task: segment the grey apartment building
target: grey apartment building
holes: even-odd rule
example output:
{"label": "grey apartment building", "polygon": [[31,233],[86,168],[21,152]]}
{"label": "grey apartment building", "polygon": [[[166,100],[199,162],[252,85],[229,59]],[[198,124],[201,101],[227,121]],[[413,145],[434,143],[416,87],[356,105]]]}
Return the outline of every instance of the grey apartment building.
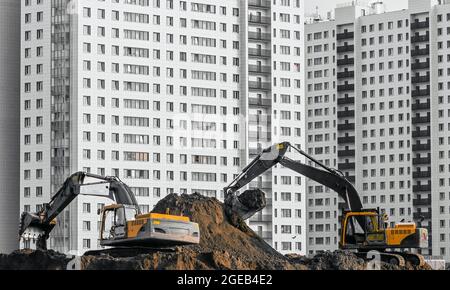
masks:
{"label": "grey apartment building", "polygon": [[[198,193],[222,199],[222,190],[260,150],[279,140],[285,140],[304,148],[304,51],[304,0],[233,0],[229,1],[211,0],[21,0],[21,79],[20,202],[21,210],[37,212],[70,174],[79,170],[119,177],[133,189],[143,212],[148,212],[162,198],[171,193]],[[249,185],[261,188],[267,193],[268,206],[248,222],[269,244],[282,252],[305,253],[305,182],[285,168],[275,168]],[[50,247],[60,251],[80,254],[87,250],[98,248],[99,231],[97,209],[111,202],[100,198],[79,196],[61,216],[50,240]],[[28,240],[21,246],[31,246],[32,241]]]}
{"label": "grey apartment building", "polygon": [[[422,251],[424,255],[443,256],[448,261],[450,256],[450,83],[450,1],[410,0],[408,9],[386,13],[381,1],[368,5],[355,1],[337,7],[327,20],[313,19],[305,25],[305,53],[306,75],[305,86],[306,108],[306,137],[307,151],[325,163],[344,172],[360,193],[365,208],[379,208],[391,217],[389,223],[416,221],[420,227],[426,227],[429,232],[430,248]],[[330,194],[323,186],[307,181],[307,251],[311,254],[321,250],[332,250],[338,247],[338,217],[343,206],[335,194]]]}

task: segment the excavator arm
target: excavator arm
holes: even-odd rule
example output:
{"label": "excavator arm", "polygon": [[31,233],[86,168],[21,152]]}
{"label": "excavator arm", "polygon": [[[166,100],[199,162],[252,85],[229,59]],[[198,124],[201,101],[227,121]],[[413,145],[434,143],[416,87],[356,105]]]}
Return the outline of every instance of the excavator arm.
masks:
{"label": "excavator arm", "polygon": [[[117,204],[131,205],[135,207],[138,214],[140,214],[139,207],[135,197],[127,185],[122,182],[116,177],[106,177],[84,172],[77,172],[67,178],[62,186],[51,199],[49,203],[43,205],[42,209],[36,213],[32,213],[26,212],[22,213],[21,218],[19,232],[19,236],[21,239],[27,230],[37,241],[37,248],[42,249],[46,249],[46,243],[50,233],[56,224],[55,218],[79,195],[100,196],[114,200]],[[97,189],[92,192],[86,192],[82,189],[89,187]],[[86,183],[86,178],[92,181]]]}
{"label": "excavator arm", "polygon": [[[239,215],[245,219],[256,213],[254,212],[245,213],[245,207],[240,204],[237,195],[237,191],[274,166],[280,164],[331,189],[344,199],[350,211],[359,211],[363,208],[359,195],[351,183],[345,177],[343,173],[335,169],[330,168],[307,154],[307,153],[293,146],[287,142],[276,144],[264,150],[247,166],[243,170],[229,186],[224,188],[225,200],[225,204],[234,209]],[[285,156],[289,149],[293,150],[304,156],[318,166],[314,167],[289,158]]]}

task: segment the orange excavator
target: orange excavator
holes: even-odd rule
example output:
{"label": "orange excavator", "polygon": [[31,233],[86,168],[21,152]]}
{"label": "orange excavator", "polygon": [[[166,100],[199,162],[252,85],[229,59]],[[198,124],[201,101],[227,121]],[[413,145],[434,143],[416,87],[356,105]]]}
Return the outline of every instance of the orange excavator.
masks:
{"label": "orange excavator", "polygon": [[[405,265],[406,261],[414,265],[421,265],[425,264],[423,255],[412,253],[408,249],[428,248],[428,234],[427,229],[417,227],[414,222],[397,224],[393,227],[388,227],[385,222],[388,217],[384,214],[380,214],[379,209],[363,209],[362,203],[359,194],[343,173],[338,170],[328,167],[301,150],[286,142],[276,144],[262,151],[251,163],[247,165],[231,184],[224,189],[225,197],[225,204],[244,219],[248,219],[261,208],[252,209],[242,203],[237,192],[254,179],[278,164],[290,169],[333,190],[345,201],[347,208],[342,217],[339,248],[354,251],[362,258],[366,257],[368,252],[374,250],[379,252],[381,261],[397,265]],[[314,163],[316,167],[305,164],[299,161],[290,159],[285,154],[290,151],[295,151]]]}
{"label": "orange excavator", "polygon": [[103,246],[129,248],[136,247],[144,248],[151,247],[168,247],[180,245],[198,244],[200,239],[199,224],[190,221],[188,217],[167,214],[147,213],[141,213],[138,203],[131,189],[117,177],[106,177],[84,172],[77,172],[69,177],[58,191],[51,199],[38,213],[23,212],[21,216],[19,232],[20,239],[24,241],[33,242],[37,249],[47,249],[47,241],[56,223],[56,218],[77,196],[81,195],[105,197],[116,203],[100,208],[98,213],[101,217],[100,245]]}

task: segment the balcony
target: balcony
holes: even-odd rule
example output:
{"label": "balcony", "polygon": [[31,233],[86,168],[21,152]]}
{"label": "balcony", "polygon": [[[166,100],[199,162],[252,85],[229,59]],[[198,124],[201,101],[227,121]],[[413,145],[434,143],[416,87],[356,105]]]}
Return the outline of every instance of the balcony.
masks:
{"label": "balcony", "polygon": [[412,109],[413,111],[420,110],[429,110],[430,108],[430,103],[428,100],[426,103],[422,103],[418,102],[412,104]]}
{"label": "balcony", "polygon": [[411,93],[412,97],[429,96],[430,96],[430,89],[426,88],[428,89],[417,89],[412,91]]}
{"label": "balcony", "polygon": [[342,105],[353,104],[355,103],[355,98],[353,97],[346,97],[344,98],[338,98],[337,101],[338,105]]}
{"label": "balcony", "polygon": [[51,106],[51,111],[54,112],[69,112],[70,110],[70,103],[56,103]]}
{"label": "balcony", "polygon": [[425,124],[430,123],[430,118],[431,120],[430,116],[423,116],[421,117],[413,117],[412,120],[412,124]]}
{"label": "balcony", "polygon": [[272,182],[268,181],[260,182],[256,181],[249,183],[250,188],[268,189],[270,189],[272,188]]}
{"label": "balcony", "polygon": [[355,137],[353,136],[349,136],[345,137],[339,137],[338,140],[338,144],[354,144],[355,142]]}
{"label": "balcony", "polygon": [[249,98],[249,105],[252,106],[265,106],[270,107],[272,105],[272,101],[271,99],[255,98]]}
{"label": "balcony", "polygon": [[426,83],[430,82],[430,77],[429,75],[426,75],[422,76],[415,76],[411,78],[412,83],[415,84],[422,83]]}
{"label": "balcony", "polygon": [[412,132],[412,136],[413,138],[430,137],[431,133],[430,130],[416,130],[418,131],[414,131]]}
{"label": "balcony", "polygon": [[427,144],[415,144],[412,146],[412,150],[417,152],[418,151],[430,151],[431,149],[431,144],[429,143],[425,143]]}
{"label": "balcony", "polygon": [[248,20],[249,24],[269,25],[270,25],[271,21],[271,18],[266,16],[262,16],[250,14]]}
{"label": "balcony", "polygon": [[346,84],[342,85],[338,85],[337,87],[337,91],[339,92],[354,91],[355,87],[354,84]]}
{"label": "balcony", "polygon": [[338,164],[338,169],[341,170],[349,170],[357,168],[355,167],[355,163],[353,162],[351,163],[342,163]]}
{"label": "balcony", "polygon": [[265,49],[259,49],[249,48],[248,51],[249,56],[252,57],[266,58],[270,58],[271,56],[271,50]]}
{"label": "balcony", "polygon": [[267,142],[271,140],[271,133],[269,132],[263,132],[253,131],[249,131],[248,135],[249,139],[251,139],[259,141],[267,141]]}
{"label": "balcony", "polygon": [[411,23],[411,28],[412,30],[421,29],[429,28],[430,25],[429,20],[425,20],[427,21],[421,21],[423,22],[417,21]]}
{"label": "balcony", "polygon": [[265,74],[271,74],[271,66],[253,65],[249,65],[248,68],[250,73]]}
{"label": "balcony", "polygon": [[250,222],[271,222],[272,220],[272,215],[259,215],[257,214],[250,218]]}
{"label": "balcony", "polygon": [[345,32],[343,33],[339,33],[337,34],[337,38],[338,42],[340,40],[353,39],[354,37],[354,32]]}
{"label": "balcony", "polygon": [[256,149],[249,149],[249,155],[259,155],[259,154],[261,151],[262,150]]}
{"label": "balcony", "polygon": [[337,61],[337,65],[339,66],[354,65],[354,58],[344,58],[342,59],[338,59]]}
{"label": "balcony", "polygon": [[354,50],[354,45],[345,45],[343,46],[338,46],[337,49],[337,53],[353,52]]}
{"label": "balcony", "polygon": [[339,119],[340,118],[347,118],[354,117],[355,115],[355,111],[353,110],[348,110],[344,111],[338,111],[337,115]]}
{"label": "balcony", "polygon": [[338,151],[338,157],[354,157],[355,155],[355,150],[341,150],[343,151]]}
{"label": "balcony", "polygon": [[425,184],[427,185],[423,184],[425,185],[414,185],[413,188],[413,192],[430,192],[431,190],[431,184]]}
{"label": "balcony", "polygon": [[413,70],[429,69],[430,67],[430,62],[428,61],[424,61],[426,62],[416,62],[411,64],[412,71]]}
{"label": "balcony", "polygon": [[416,35],[411,37],[411,43],[415,43],[428,42],[429,40],[429,34],[425,34],[427,35]]}
{"label": "balcony", "polygon": [[51,162],[53,166],[60,166],[67,165],[67,167],[70,163],[70,157],[66,157],[68,156],[64,157],[53,157],[51,158]]}
{"label": "balcony", "polygon": [[427,48],[419,49],[415,49],[411,50],[411,55],[412,57],[423,56],[428,56],[430,53],[430,51],[428,47]]}
{"label": "balcony", "polygon": [[249,81],[248,83],[250,91],[251,90],[257,90],[270,91],[271,89],[271,83],[269,82],[261,82]]}
{"label": "balcony", "polygon": [[[257,124],[266,125],[271,124],[271,118],[270,116],[262,115],[249,115],[249,116],[248,120],[250,124]],[[263,100],[265,100],[264,98]]]}
{"label": "balcony", "polygon": [[248,6],[250,7],[266,9],[270,9],[270,1],[266,0],[249,0],[248,2]]}
{"label": "balcony", "polygon": [[260,232],[256,232],[258,235],[260,237],[267,240],[271,240],[273,235],[271,231],[264,231]]}
{"label": "balcony", "polygon": [[271,40],[271,34],[269,33],[263,33],[253,32],[249,32],[248,34],[248,38],[249,40],[258,41],[270,42]]}
{"label": "balcony", "polygon": [[431,212],[422,212],[420,213],[413,213],[413,216],[414,220],[418,220],[423,218],[426,219],[431,219]]}
{"label": "balcony", "polygon": [[353,123],[350,123],[346,124],[338,124],[338,130],[341,131],[351,131],[355,130],[355,124]]}
{"label": "balcony", "polygon": [[413,158],[412,162],[414,166],[415,165],[427,165],[431,164],[431,156],[427,156],[429,157],[422,157],[424,158],[419,157]]}
{"label": "balcony", "polygon": [[429,198],[425,198],[423,199],[413,199],[413,206],[430,206],[431,204],[431,199]]}
{"label": "balcony", "polygon": [[352,78],[354,78],[354,71],[346,71],[344,72],[338,72],[337,75],[337,79]]}
{"label": "balcony", "polygon": [[415,171],[417,172],[413,172],[413,178],[430,178],[431,176],[431,171]]}

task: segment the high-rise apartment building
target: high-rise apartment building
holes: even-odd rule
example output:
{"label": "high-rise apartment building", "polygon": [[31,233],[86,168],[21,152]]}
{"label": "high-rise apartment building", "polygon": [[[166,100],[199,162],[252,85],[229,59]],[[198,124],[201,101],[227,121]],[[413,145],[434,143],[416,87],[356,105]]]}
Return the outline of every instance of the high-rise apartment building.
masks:
{"label": "high-rise apartment building", "polygon": [[0,2],[0,111],[0,222],[0,253],[9,253],[18,248],[17,233],[17,223],[19,216],[19,204],[20,200],[18,195],[19,189],[19,149],[17,145],[19,141],[20,121],[20,104],[19,100],[20,94],[20,56],[19,52],[20,46],[20,3],[15,0],[5,0]]}
{"label": "high-rise apartment building", "polygon": [[[313,21],[305,26],[306,102],[306,140],[308,152],[345,173],[361,195],[365,208],[379,208],[391,217],[389,223],[414,221],[429,230],[430,248],[421,252],[426,255],[443,256],[450,261],[450,163],[450,85],[448,78],[450,71],[450,31],[448,27],[450,19],[450,1],[410,0],[408,9],[386,13],[380,1],[369,6],[355,2],[336,8],[334,18],[326,21]],[[330,195],[322,186],[307,181],[307,251],[312,254],[317,251],[338,248],[338,237],[335,229],[339,227],[336,217],[342,207],[335,194]]]}
{"label": "high-rise apartment building", "polygon": [[[281,139],[304,148],[304,125],[305,119],[303,51],[304,3],[299,0],[233,0],[229,1],[209,0],[184,1],[172,0],[22,0],[21,69],[21,210],[38,211],[70,174],[80,170],[119,177],[133,189],[144,212],[151,210],[158,200],[171,193],[198,193],[223,199],[222,190],[261,149]],[[267,192],[269,206],[248,222],[269,243],[282,252],[305,252],[305,181],[286,169],[278,167],[251,183]],[[98,223],[97,208],[111,202],[100,198],[79,196],[60,217],[49,244],[58,251],[79,253],[98,247]]]}

